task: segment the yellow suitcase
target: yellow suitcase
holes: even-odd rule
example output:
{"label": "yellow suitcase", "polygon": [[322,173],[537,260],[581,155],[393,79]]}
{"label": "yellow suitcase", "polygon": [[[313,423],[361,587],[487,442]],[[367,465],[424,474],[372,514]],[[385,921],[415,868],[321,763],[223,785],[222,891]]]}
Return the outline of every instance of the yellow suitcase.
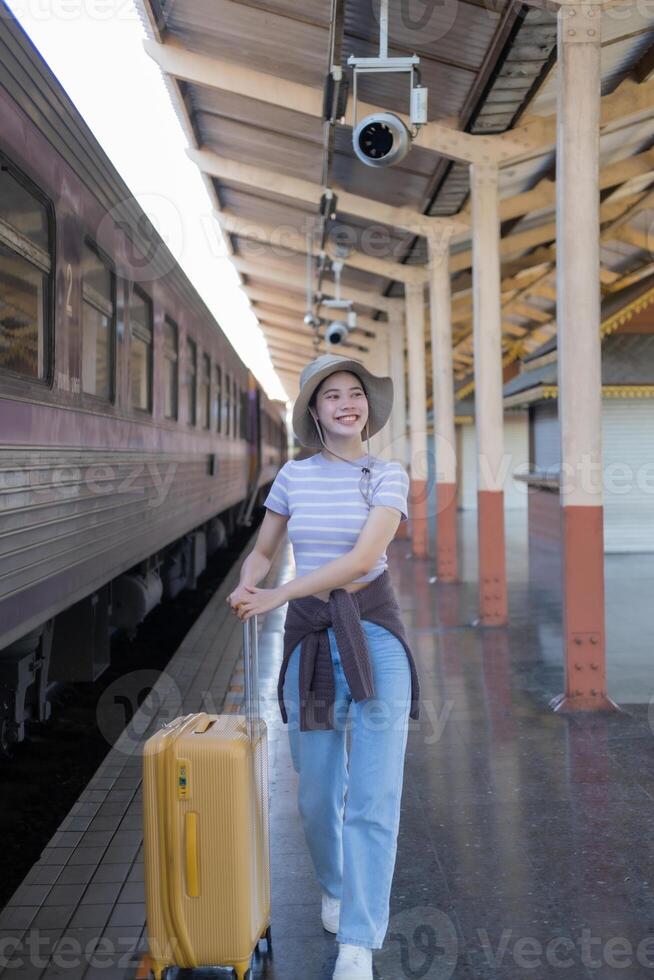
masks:
{"label": "yellow suitcase", "polygon": [[232,967],[239,980],[249,979],[251,958],[261,938],[267,939],[267,952],[271,953],[268,764],[267,728],[259,713],[257,631],[256,616],[244,622],[245,715],[196,713],[180,717],[167,724],[145,743],[143,761],[144,851],[147,929],[150,969],[159,980],[167,967]]}

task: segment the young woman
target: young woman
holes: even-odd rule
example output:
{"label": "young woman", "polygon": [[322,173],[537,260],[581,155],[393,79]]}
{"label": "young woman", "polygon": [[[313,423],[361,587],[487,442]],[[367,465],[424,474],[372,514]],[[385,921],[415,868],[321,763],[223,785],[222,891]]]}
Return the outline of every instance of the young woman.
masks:
{"label": "young woman", "polygon": [[[304,367],[293,414],[293,428],[300,443],[319,452],[304,460],[289,460],[280,470],[265,501],[267,511],[254,548],[242,565],[239,585],[227,600],[242,621],[289,603],[285,622],[283,659],[278,682],[278,697],[283,721],[287,723],[294,770],[299,774],[298,803],[309,850],[322,891],[322,922],[325,929],[336,934],[339,947],[333,980],[372,980],[372,950],[381,948],[388,925],[390,892],[395,862],[409,717],[419,718],[419,681],[384,554],[401,521],[407,519],[408,474],[401,464],[370,457],[368,439],[386,424],[392,408],[392,379],[373,375],[357,361],[329,353]],[[259,589],[255,584],[264,577],[287,530],[293,547],[297,576],[275,589]],[[362,435],[365,431],[368,451],[363,453]],[[351,732],[348,753],[345,732]]]}

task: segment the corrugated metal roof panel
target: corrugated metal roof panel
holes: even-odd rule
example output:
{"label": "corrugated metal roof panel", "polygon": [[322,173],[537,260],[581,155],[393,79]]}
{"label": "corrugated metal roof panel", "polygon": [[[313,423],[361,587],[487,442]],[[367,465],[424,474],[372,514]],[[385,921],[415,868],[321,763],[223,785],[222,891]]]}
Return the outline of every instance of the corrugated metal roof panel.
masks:
{"label": "corrugated metal roof panel", "polygon": [[501,170],[499,188],[501,197],[514,196],[532,188],[540,178],[551,171],[555,161],[555,153],[551,151],[542,156],[523,162],[514,164]]}
{"label": "corrugated metal roof panel", "polygon": [[607,44],[617,39],[635,38],[636,35],[651,32],[654,28],[654,9],[651,4],[643,3],[634,3],[628,4],[622,3],[607,7],[603,10],[602,19],[602,44]]}
{"label": "corrugated metal roof panel", "polygon": [[624,274],[642,265],[642,251],[634,246],[620,240],[613,240],[600,245],[600,262],[602,266],[614,272]]}
{"label": "corrugated metal roof panel", "polygon": [[[414,149],[405,160],[407,166],[400,165],[392,169],[381,169],[376,173],[374,183],[370,179],[370,169],[344,151],[335,153],[333,163],[333,176],[335,184],[345,191],[396,206],[405,206],[417,208],[428,187],[431,171],[426,172],[419,152]],[[421,151],[427,156],[427,151]],[[417,163],[420,169],[416,168]]]}
{"label": "corrugated metal roof panel", "polygon": [[[474,70],[439,62],[429,58],[421,58],[420,69],[422,84],[429,88],[429,119],[435,119],[459,114],[475,78]],[[409,74],[396,74],[382,73],[361,78],[359,85],[359,98],[363,101],[399,112],[409,113]],[[377,45],[361,39],[345,37],[343,65],[350,53],[360,57],[375,57],[378,52]],[[388,50],[391,56],[406,55],[405,51],[394,48]]]}
{"label": "corrugated metal roof panel", "polygon": [[331,0],[302,0],[301,6],[296,0],[247,0],[248,5],[263,14],[270,12],[280,16],[303,20],[309,23],[321,26],[328,30],[332,9]]}
{"label": "corrugated metal roof panel", "polygon": [[[468,131],[474,134],[498,133],[506,131],[511,125],[548,62],[556,43],[556,17],[551,12],[533,9],[526,14],[516,34],[514,41],[488,91],[481,107],[468,127]],[[469,171],[467,166],[453,163],[449,168],[429,209],[429,214],[436,216],[448,216],[458,213],[469,194]],[[525,174],[525,189],[531,186],[530,177]]]}
{"label": "corrugated metal roof panel", "polygon": [[[459,0],[444,0],[438,3],[425,3],[420,0],[405,0],[389,4],[389,47],[397,48],[403,53],[413,53],[473,69],[479,68],[500,18],[500,12],[504,5],[484,6]],[[378,36],[378,19],[379,3],[374,0],[349,0],[345,8],[345,35],[344,52],[351,36],[366,39],[376,44]]]}
{"label": "corrugated metal roof panel", "polygon": [[[602,79],[602,94],[606,94],[614,90],[616,86],[629,72],[644,52],[654,41],[654,10],[647,13],[644,7],[640,10],[638,4],[634,4],[629,7],[622,5],[606,9],[603,14],[601,63]],[[529,114],[542,115],[550,115],[556,113],[556,97],[558,82],[558,72],[555,65],[548,77],[547,81],[529,107]],[[613,11],[613,16],[609,17],[609,11]]]}
{"label": "corrugated metal roof panel", "polygon": [[[649,334],[612,334],[603,340],[601,359],[601,376],[603,385],[613,385],[648,384],[654,382],[654,337]],[[504,396],[526,391],[540,384],[556,386],[558,377],[557,361],[529,369],[529,359],[534,360],[553,350],[556,350],[556,338],[534,351],[529,358],[525,358],[523,370],[503,386]]]}
{"label": "corrugated metal roof panel", "polygon": [[612,92],[616,87],[630,72],[635,64],[654,41],[654,33],[651,28],[648,32],[639,37],[628,37],[613,43],[608,47],[602,47],[602,95]]}
{"label": "corrugated metal roof panel", "polygon": [[613,334],[605,338],[602,347],[602,384],[650,384],[654,382],[654,336],[643,334],[634,335],[624,334]]}
{"label": "corrugated metal roof panel", "polygon": [[263,193],[246,191],[220,184],[220,198],[224,209],[248,221],[281,229],[292,228],[302,232],[309,232],[313,229],[318,211],[314,206],[299,201],[275,200]]}
{"label": "corrugated metal roof panel", "polygon": [[275,132],[322,145],[322,119],[295,111],[291,108],[273,105],[237,94],[194,84],[186,84],[187,103],[193,113],[207,113],[253,126],[263,133]]}
{"label": "corrugated metal roof panel", "polygon": [[180,39],[190,50],[240,63],[264,72],[314,86],[322,86],[327,64],[328,31],[326,27],[300,20],[295,16],[285,16],[232,0],[177,0],[166,13],[166,21],[169,34]]}
{"label": "corrugated metal roof panel", "polygon": [[[223,209],[255,224],[272,226],[277,229],[294,228],[303,233],[311,233],[316,225],[317,207],[283,196],[244,188],[231,181],[219,181],[218,190]],[[329,224],[329,239],[335,243],[339,242],[355,250],[391,261],[397,261],[403,253],[410,235],[386,225],[370,223],[364,219],[339,216],[336,221]]]}
{"label": "corrugated metal roof panel", "polygon": [[[203,147],[210,149],[229,158],[246,163],[261,162],[262,142],[262,133],[255,127],[233,120],[202,113],[197,115],[194,120],[201,137]],[[297,139],[272,131],[265,133],[266,162],[270,164],[271,168],[293,176],[319,183],[322,171],[322,152],[320,144]]]}
{"label": "corrugated metal roof panel", "polygon": [[548,385],[555,385],[557,382],[557,367],[556,362],[539,367],[524,371],[515,376],[504,385],[503,390],[504,397],[531,389],[541,384]]}

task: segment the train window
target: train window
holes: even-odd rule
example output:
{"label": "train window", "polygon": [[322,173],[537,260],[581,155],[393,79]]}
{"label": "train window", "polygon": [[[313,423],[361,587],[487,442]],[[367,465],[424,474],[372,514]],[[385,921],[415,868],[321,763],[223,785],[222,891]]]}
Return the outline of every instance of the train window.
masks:
{"label": "train window", "polygon": [[166,315],[164,322],[163,339],[164,371],[164,417],[170,419],[177,419],[178,415],[178,329],[177,324]]}
{"label": "train window", "polygon": [[210,428],[210,407],[211,409],[210,394],[211,364],[209,355],[203,353],[201,365],[202,366],[200,381],[200,398],[201,420],[202,427],[206,429]]}
{"label": "train window", "polygon": [[152,408],[153,348],[153,317],[151,299],[138,287],[134,285],[130,307],[130,386],[132,407],[151,412]]}
{"label": "train window", "polygon": [[225,435],[229,436],[231,431],[231,378],[229,372],[225,372],[225,411],[224,415],[225,421]]}
{"label": "train window", "polygon": [[109,400],[113,398],[115,309],[115,275],[90,243],[86,242],[83,247],[82,270],[82,391]]}
{"label": "train window", "polygon": [[248,439],[247,411],[248,403],[248,395],[247,390],[241,391],[240,410],[240,439]]}
{"label": "train window", "polygon": [[193,340],[187,337],[187,420],[189,424],[195,425],[197,421],[197,346]]}
{"label": "train window", "polygon": [[47,206],[28,190],[26,186],[3,163],[0,169],[0,368],[38,379],[46,378],[48,371],[48,356],[47,316],[51,268],[49,225]]}
{"label": "train window", "polygon": [[216,430],[221,433],[222,423],[222,369],[220,365],[216,365],[216,381],[215,394],[216,416]]}

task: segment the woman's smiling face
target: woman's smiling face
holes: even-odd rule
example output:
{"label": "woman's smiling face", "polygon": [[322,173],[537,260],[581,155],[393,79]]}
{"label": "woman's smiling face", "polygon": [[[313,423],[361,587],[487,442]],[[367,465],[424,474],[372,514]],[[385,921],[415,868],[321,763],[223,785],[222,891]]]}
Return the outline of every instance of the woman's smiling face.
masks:
{"label": "woman's smiling face", "polygon": [[352,434],[360,435],[368,419],[368,402],[360,381],[354,373],[347,371],[337,371],[322,381],[316,392],[315,410],[324,432],[328,432],[340,438]]}

